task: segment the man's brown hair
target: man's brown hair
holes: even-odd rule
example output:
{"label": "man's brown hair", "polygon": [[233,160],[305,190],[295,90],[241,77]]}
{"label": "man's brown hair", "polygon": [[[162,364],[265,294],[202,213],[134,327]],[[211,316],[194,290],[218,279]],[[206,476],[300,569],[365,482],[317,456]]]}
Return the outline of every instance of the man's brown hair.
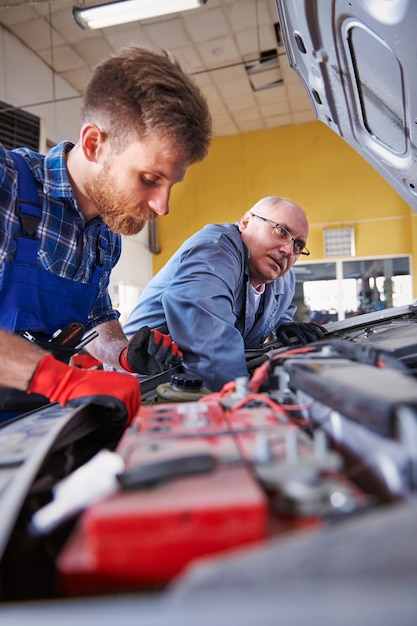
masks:
{"label": "man's brown hair", "polygon": [[182,69],[179,63],[166,52],[156,52],[146,48],[136,47],[129,47],[103,61],[96,67],[85,94],[81,114],[82,123],[94,122],[102,126],[116,150],[128,144],[134,137],[145,138],[153,132],[157,132],[171,141],[178,151],[182,153],[188,164],[202,160],[207,154],[212,135],[212,121],[206,100],[191,78]]}

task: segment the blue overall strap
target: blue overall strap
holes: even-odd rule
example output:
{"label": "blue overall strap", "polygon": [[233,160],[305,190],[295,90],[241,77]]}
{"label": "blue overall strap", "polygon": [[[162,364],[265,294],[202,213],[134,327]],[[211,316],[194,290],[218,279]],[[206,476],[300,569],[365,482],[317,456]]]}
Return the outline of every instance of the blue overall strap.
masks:
{"label": "blue overall strap", "polygon": [[[21,236],[35,240],[36,230],[41,218],[42,210],[38,192],[34,178],[23,156],[10,150],[8,154],[14,160],[18,173],[18,193],[16,211],[21,223]],[[104,260],[109,244],[105,235],[105,227],[103,223],[100,226],[100,231],[97,239],[96,250],[96,268],[102,268],[104,264]],[[25,250],[28,255],[30,246],[32,245],[33,251],[31,258],[35,261],[37,249],[37,244],[33,243],[25,242]],[[98,281],[102,274],[102,270],[94,272]],[[18,245],[17,257],[20,261],[19,247]]]}
{"label": "blue overall strap", "polygon": [[105,255],[109,246],[109,243],[105,235],[106,230],[103,221],[100,225],[99,233],[97,238],[96,249],[96,267],[102,268],[104,264]]}
{"label": "blue overall strap", "polygon": [[42,211],[38,192],[34,178],[23,156],[13,151],[9,151],[9,155],[15,163],[18,173],[18,194],[16,207],[16,211],[19,217],[21,224],[21,233],[24,237],[35,238],[36,230],[41,218]]}

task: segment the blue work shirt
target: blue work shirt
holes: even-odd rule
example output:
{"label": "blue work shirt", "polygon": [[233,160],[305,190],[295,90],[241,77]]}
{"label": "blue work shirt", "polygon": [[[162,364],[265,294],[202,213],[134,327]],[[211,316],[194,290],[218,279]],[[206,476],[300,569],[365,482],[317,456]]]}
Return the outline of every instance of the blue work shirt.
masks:
{"label": "blue work shirt", "polygon": [[227,382],[248,374],[246,365],[245,350],[259,346],[279,324],[292,321],[296,308],[292,303],[295,290],[295,275],[290,271],[266,286],[257,315],[254,320],[252,307],[248,307],[250,285],[248,262],[248,250],[242,239],[237,224],[209,224],[187,240],[148,284],[143,291],[124,328],[128,338],[144,325],[163,329],[166,324],[169,333],[178,344],[184,355],[183,367],[186,372],[199,377],[210,390],[217,391]]}
{"label": "blue work shirt", "polygon": [[[121,238],[104,225],[100,217],[96,217],[86,224],[83,216],[77,205],[66,167],[65,155],[74,145],[69,142],[63,142],[50,150],[46,156],[37,153],[25,148],[15,150],[24,157],[37,184],[42,210],[41,220],[36,231],[36,236],[39,241],[37,260],[39,267],[56,276],[81,284],[90,284],[97,263],[98,237],[105,237],[105,249],[100,260],[103,269],[96,298],[89,313],[87,325],[88,329],[107,321],[119,318],[119,312],[113,309],[108,290],[111,270],[119,259],[121,251]],[[5,149],[0,144],[0,290],[2,286],[5,263],[14,261],[16,252],[16,238],[20,231],[19,218],[15,210],[17,191],[17,173],[15,165]],[[47,317],[49,313],[44,307],[41,313]],[[48,320],[50,327],[54,327],[54,320]]]}

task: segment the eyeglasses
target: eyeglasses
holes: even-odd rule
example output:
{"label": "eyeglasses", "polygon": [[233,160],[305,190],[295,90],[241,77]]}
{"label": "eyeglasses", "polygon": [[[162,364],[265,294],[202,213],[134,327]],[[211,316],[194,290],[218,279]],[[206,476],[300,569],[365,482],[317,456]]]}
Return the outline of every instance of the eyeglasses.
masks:
{"label": "eyeglasses", "polygon": [[298,255],[302,254],[307,256],[310,255],[310,251],[308,250],[303,242],[295,239],[287,229],[279,224],[272,221],[268,219],[258,215],[251,212],[250,213],[252,216],[260,220],[273,226],[273,233],[278,240],[282,243],[288,243],[293,240],[293,254]]}

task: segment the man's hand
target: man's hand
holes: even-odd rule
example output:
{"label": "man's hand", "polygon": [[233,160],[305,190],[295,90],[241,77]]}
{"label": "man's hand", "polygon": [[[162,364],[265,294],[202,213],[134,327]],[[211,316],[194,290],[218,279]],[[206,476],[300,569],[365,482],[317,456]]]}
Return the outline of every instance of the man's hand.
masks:
{"label": "man's hand", "polygon": [[126,371],[152,376],[178,365],[182,362],[182,353],[179,349],[177,344],[173,342],[170,336],[161,333],[157,330],[144,326],[131,339],[127,347],[122,352],[120,356],[120,364]]}
{"label": "man's hand", "polygon": [[93,370],[84,370],[64,364],[49,354],[41,359],[33,375],[27,391],[45,396],[52,402],[58,402],[63,406],[70,400],[82,397],[100,395],[115,397],[123,402],[128,412],[128,424],[133,418],[141,405],[140,384],[137,378],[123,373]]}
{"label": "man's hand", "polygon": [[293,322],[291,323],[283,324],[276,329],[276,336],[279,341],[288,346],[294,344],[302,344],[304,345],[321,339],[327,332],[323,327],[314,323],[310,322],[305,323],[301,322]]}

